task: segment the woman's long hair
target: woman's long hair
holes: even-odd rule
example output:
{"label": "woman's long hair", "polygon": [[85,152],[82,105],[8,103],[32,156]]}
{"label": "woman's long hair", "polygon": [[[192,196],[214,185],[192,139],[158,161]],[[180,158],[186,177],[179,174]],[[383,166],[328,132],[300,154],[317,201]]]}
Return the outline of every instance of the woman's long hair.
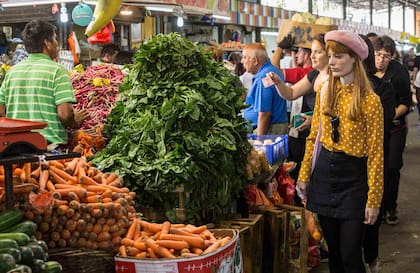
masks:
{"label": "woman's long hair", "polygon": [[[364,69],[363,64],[357,54],[347,47],[337,42],[331,40],[327,42],[326,48],[327,52],[331,50],[332,52],[337,53],[344,54],[348,54],[356,60],[353,67],[354,79],[353,83],[354,87],[352,93],[352,102],[348,113],[347,114],[350,120],[354,121],[358,120],[361,116],[361,102],[363,97],[370,92],[373,92],[371,88],[369,80]],[[337,94],[337,85],[340,81],[340,77],[333,77],[331,70],[329,73],[329,78],[328,91],[325,97],[323,105],[323,113],[331,116],[334,112],[335,102]]]}

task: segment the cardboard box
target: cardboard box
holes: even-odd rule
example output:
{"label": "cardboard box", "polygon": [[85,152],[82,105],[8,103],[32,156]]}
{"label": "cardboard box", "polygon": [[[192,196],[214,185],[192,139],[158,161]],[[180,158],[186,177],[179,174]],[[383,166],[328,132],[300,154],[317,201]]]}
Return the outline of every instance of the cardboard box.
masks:
{"label": "cardboard box", "polygon": [[147,258],[143,259],[131,258],[123,258],[118,256],[114,257],[116,273],[187,273],[191,272],[198,273],[211,273],[215,272],[224,273],[243,273],[242,258],[239,240],[239,233],[237,230],[225,229],[211,230],[217,236],[231,236],[232,240],[225,246],[209,254],[191,258],[163,259],[153,259]]}
{"label": "cardboard box", "polygon": [[325,33],[329,31],[338,29],[336,25],[324,25],[310,24],[298,22],[290,20],[281,20],[280,25],[279,32],[277,38],[277,42],[279,42],[286,36],[291,33],[295,38],[295,45],[298,47],[311,48],[312,38],[320,33]]}

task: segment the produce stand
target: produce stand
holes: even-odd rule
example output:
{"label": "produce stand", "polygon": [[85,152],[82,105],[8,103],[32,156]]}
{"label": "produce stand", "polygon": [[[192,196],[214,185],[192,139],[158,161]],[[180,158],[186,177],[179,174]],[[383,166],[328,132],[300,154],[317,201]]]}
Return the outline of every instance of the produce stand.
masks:
{"label": "produce stand", "polygon": [[37,162],[41,160],[47,160],[45,161],[64,159],[78,157],[80,157],[80,153],[70,152],[69,153],[59,154],[46,153],[42,154],[28,154],[12,155],[4,157],[0,157],[0,165],[4,165],[5,181],[6,207],[8,209],[13,207],[13,189],[12,166],[14,164],[19,164],[26,163]]}

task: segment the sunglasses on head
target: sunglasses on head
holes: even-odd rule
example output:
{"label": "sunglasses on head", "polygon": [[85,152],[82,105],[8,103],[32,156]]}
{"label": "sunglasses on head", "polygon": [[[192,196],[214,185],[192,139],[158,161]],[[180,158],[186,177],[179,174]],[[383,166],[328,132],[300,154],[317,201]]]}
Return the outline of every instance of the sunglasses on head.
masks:
{"label": "sunglasses on head", "polygon": [[333,142],[336,143],[339,141],[340,135],[338,130],[339,124],[339,117],[337,116],[332,116],[331,119],[332,132],[331,137]]}

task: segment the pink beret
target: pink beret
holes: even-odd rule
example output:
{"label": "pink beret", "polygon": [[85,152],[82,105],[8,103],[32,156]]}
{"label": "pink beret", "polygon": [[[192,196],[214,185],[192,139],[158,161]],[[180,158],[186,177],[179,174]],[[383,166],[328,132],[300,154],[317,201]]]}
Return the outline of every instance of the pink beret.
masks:
{"label": "pink beret", "polygon": [[350,49],[359,56],[359,57],[362,61],[367,58],[369,53],[367,44],[366,43],[359,35],[352,31],[342,30],[333,30],[326,33],[324,38],[325,42],[326,42],[330,40],[337,42],[349,48]]}

